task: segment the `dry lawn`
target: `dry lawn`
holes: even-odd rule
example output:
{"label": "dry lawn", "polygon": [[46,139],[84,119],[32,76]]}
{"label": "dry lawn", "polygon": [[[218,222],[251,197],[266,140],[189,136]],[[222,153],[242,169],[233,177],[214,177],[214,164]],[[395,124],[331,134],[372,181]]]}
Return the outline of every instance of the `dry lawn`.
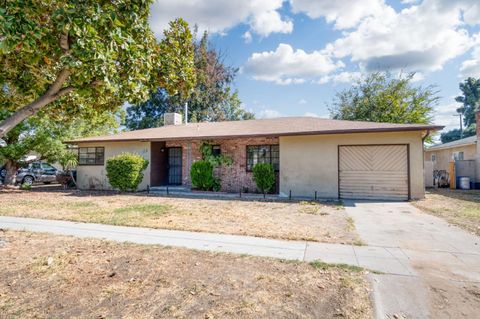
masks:
{"label": "dry lawn", "polygon": [[0,215],[20,216],[47,219],[55,219],[121,225],[220,233],[245,235],[294,240],[305,240],[335,243],[360,243],[353,224],[340,205],[308,202],[293,203],[277,202],[257,202],[251,201],[172,198],[142,195],[121,195],[110,193],[99,193],[72,191],[36,191],[4,190],[0,193]]}
{"label": "dry lawn", "polygon": [[426,198],[412,203],[416,206],[416,207],[427,213],[446,219],[450,223],[457,225],[462,228],[477,235],[480,235],[480,190],[470,190],[432,189],[426,193]]}
{"label": "dry lawn", "polygon": [[8,231],[0,233],[0,263],[2,267],[0,274],[0,318],[222,318],[371,318],[372,313],[368,295],[370,289],[366,282],[364,272],[349,268],[316,266],[299,262],[284,262],[273,259],[204,252],[175,248],[114,243],[93,239],[75,239],[70,237],[33,233]]}

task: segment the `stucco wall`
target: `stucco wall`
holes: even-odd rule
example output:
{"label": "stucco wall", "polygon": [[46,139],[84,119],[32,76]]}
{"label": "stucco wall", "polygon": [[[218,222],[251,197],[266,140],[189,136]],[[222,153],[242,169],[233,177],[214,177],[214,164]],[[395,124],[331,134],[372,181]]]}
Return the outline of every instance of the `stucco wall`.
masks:
{"label": "stucco wall", "polygon": [[435,153],[436,159],[433,164],[433,170],[448,170],[449,165],[448,163],[452,161],[454,151],[455,152],[459,152],[464,151],[464,160],[474,160],[476,157],[476,145],[465,145],[467,146],[462,146],[446,149],[428,151],[427,149],[425,152],[425,161],[431,161],[431,155]]}
{"label": "stucco wall", "polygon": [[280,195],[288,196],[290,189],[293,196],[313,196],[316,190],[319,198],[338,198],[338,145],[369,144],[410,144],[410,189],[412,198],[424,198],[423,149],[421,132],[393,132],[391,133],[371,133],[301,136],[280,137]]}
{"label": "stucco wall", "polygon": [[[146,159],[150,161],[150,142],[103,142],[101,143],[82,143],[78,144],[78,147],[105,147],[105,161],[104,165],[79,165],[77,168],[77,184],[80,189],[99,189],[103,190],[108,189],[112,189],[107,180],[105,165],[107,159],[124,152],[138,153]],[[150,162],[148,166],[145,170],[143,180],[139,186],[139,190],[145,190],[150,180]]]}

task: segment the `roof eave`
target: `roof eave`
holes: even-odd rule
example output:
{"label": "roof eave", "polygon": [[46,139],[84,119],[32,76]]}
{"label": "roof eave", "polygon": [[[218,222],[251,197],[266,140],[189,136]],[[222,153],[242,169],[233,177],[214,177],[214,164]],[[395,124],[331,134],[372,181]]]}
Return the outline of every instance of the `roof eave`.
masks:
{"label": "roof eave", "polygon": [[408,127],[398,128],[394,127],[384,128],[354,129],[344,130],[316,131],[294,132],[275,133],[265,134],[247,134],[235,135],[207,136],[209,135],[201,136],[180,137],[160,138],[130,138],[108,139],[100,139],[78,140],[65,141],[64,143],[71,144],[105,142],[112,142],[143,141],[141,142],[160,141],[185,140],[212,139],[224,139],[241,138],[256,137],[254,136],[263,137],[297,136],[308,135],[324,135],[341,134],[364,133],[394,132],[413,131],[428,131],[426,130],[435,131],[440,130],[444,128],[444,126],[427,126],[423,127]]}

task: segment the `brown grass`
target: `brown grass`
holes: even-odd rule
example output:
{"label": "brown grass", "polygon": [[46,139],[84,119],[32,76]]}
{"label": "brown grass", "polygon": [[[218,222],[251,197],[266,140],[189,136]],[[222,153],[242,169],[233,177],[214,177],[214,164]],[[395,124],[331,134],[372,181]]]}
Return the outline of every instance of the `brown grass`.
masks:
{"label": "brown grass", "polygon": [[480,235],[480,190],[470,190],[432,189],[426,193],[425,199],[413,202],[413,205],[425,212],[445,219],[450,223],[457,225],[462,228],[477,235]]}
{"label": "brown grass", "polygon": [[4,215],[66,220],[121,225],[208,232],[247,235],[290,240],[305,240],[335,243],[354,243],[358,241],[358,237],[342,206],[315,202],[286,203],[282,202],[262,202],[231,200],[219,200],[161,197],[141,195],[121,195],[109,193],[68,192],[56,191],[43,192],[37,191],[10,191],[2,190],[0,194],[0,214]]}
{"label": "brown grass", "polygon": [[0,234],[0,263],[2,267],[0,274],[0,318],[263,318],[370,318],[372,314],[368,296],[369,290],[363,271],[341,267],[316,267],[302,262],[284,262],[274,259],[195,251],[186,249],[113,243],[95,239],[75,239],[71,237],[8,231]]}

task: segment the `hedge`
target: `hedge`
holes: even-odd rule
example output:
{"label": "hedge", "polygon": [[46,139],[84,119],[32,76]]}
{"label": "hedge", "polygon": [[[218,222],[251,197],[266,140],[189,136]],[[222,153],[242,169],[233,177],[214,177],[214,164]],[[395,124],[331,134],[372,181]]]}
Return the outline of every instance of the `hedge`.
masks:
{"label": "hedge", "polygon": [[144,176],[143,172],[147,167],[149,162],[142,157],[141,155],[132,153],[123,153],[121,154],[107,159],[106,166],[107,175],[109,182],[112,187],[121,191],[137,190],[138,186],[141,182]]}

